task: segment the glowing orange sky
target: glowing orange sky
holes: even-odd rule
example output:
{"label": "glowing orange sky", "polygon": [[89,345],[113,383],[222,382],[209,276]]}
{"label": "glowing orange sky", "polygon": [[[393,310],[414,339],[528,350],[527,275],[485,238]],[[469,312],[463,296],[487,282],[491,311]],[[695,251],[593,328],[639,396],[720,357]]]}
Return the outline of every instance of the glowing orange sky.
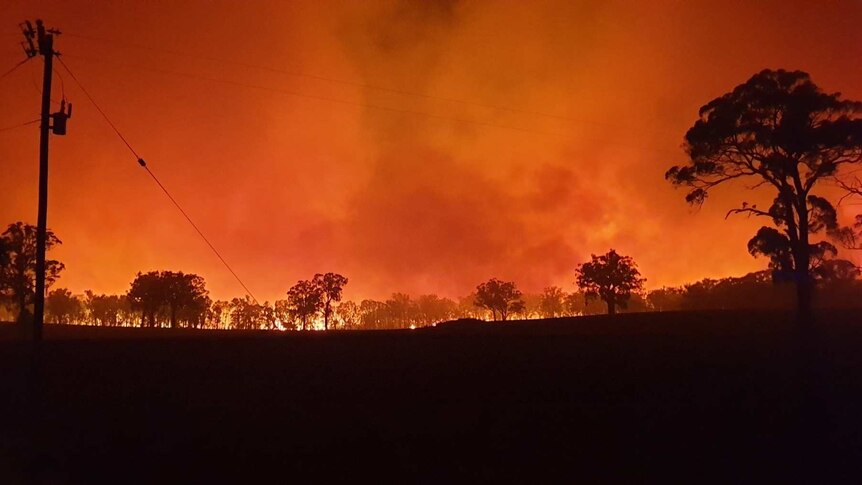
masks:
{"label": "glowing orange sky", "polygon": [[[490,276],[512,279],[529,292],[554,283],[571,291],[575,264],[611,247],[634,257],[652,287],[744,273],[766,266],[746,254],[746,243],[763,221],[722,218],[732,205],[757,198],[740,187],[720,190],[696,213],[662,177],[668,166],[685,161],[679,146],[699,107],[766,67],[806,70],[822,88],[862,100],[861,3],[763,1],[561,2],[145,2],[13,1],[0,11],[0,68],[7,69],[21,58],[16,23],[38,17],[68,33],[56,40],[66,62],[260,299],[282,298],[289,285],[316,272],[335,271],[350,277],[347,298],[383,297],[394,291],[461,296]],[[204,275],[214,298],[242,295],[240,287],[144,173],[67,75],[55,78],[55,99],[64,92],[76,105],[68,136],[52,138],[49,225],[65,243],[53,254],[68,266],[58,285],[79,291],[124,292],[138,270],[172,269]],[[0,222],[35,221],[38,127],[30,126],[0,133]],[[38,117],[41,61],[35,60],[0,82],[0,128]],[[301,76],[206,60],[204,56],[311,75]],[[130,44],[191,54],[184,56],[133,48]],[[235,84],[184,77],[154,70],[191,74]],[[378,90],[371,86],[431,95],[423,97]]]}

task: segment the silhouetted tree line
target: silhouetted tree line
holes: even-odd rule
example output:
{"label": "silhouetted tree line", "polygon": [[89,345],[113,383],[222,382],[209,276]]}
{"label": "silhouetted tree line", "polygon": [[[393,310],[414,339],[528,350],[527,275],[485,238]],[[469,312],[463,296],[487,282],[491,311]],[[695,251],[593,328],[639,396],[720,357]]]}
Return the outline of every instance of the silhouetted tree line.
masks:
{"label": "silhouetted tree line", "polygon": [[[795,286],[790,282],[775,282],[771,271],[766,270],[742,276],[717,279],[707,278],[694,283],[630,294],[626,306],[616,312],[770,309],[791,309],[795,304]],[[396,293],[386,300],[343,301],[334,307],[327,326],[331,329],[400,329],[421,327],[460,318],[494,319],[494,310],[478,302],[476,293],[455,300],[431,294],[415,297],[402,293]],[[192,328],[254,330],[295,330],[324,328],[322,310],[307,319],[299,316],[287,300],[258,304],[248,297],[213,301],[205,308],[189,307],[192,312],[183,311],[175,326]],[[127,295],[97,295],[89,291],[82,295],[72,295],[69,290],[61,288],[50,292],[47,301],[48,322],[55,323],[118,326],[171,327],[170,310],[165,305],[151,317],[142,307],[135,307]],[[551,286],[538,293],[521,294],[513,311],[510,303],[507,319],[532,319],[607,314],[607,303],[582,291],[565,292],[561,287]],[[852,278],[826,279],[815,287],[813,302],[814,308],[862,308],[862,283],[857,274]],[[503,320],[498,308],[496,319]]]}
{"label": "silhouetted tree line", "polygon": [[[738,277],[707,279],[681,286],[645,291],[642,278],[634,260],[611,249],[605,254],[595,255],[574,270],[577,290],[570,292],[556,286],[547,287],[540,293],[522,293],[513,282],[493,278],[478,285],[474,292],[456,300],[432,294],[416,296],[396,292],[385,300],[342,301],[342,292],[349,279],[336,273],[317,274],[309,280],[300,280],[285,293],[286,299],[260,303],[249,297],[211,301],[203,277],[182,272],[156,271],[136,274],[126,294],[106,295],[87,291],[78,296],[64,288],[50,289],[46,301],[46,321],[59,324],[253,330],[401,329],[428,326],[438,322],[462,318],[494,320],[552,318],[622,312],[752,309],[787,309],[796,304],[798,295],[795,283],[777,276],[775,268]],[[35,258],[32,226],[16,222],[0,240],[4,249],[0,261],[2,279],[2,316],[7,320],[28,318],[26,303],[32,301]],[[862,282],[859,268],[844,260],[831,259],[823,262],[812,273],[812,305],[826,308],[857,308],[862,306]],[[55,269],[49,281],[53,284],[63,265],[52,260]]]}
{"label": "silhouetted tree line", "polygon": [[[679,287],[663,288],[649,292],[646,297],[648,308],[658,311],[781,309],[792,309],[796,303],[796,287],[792,282],[782,281],[776,282],[770,269],[742,276],[719,279],[706,279]],[[858,280],[858,272],[856,277],[849,279],[839,278],[819,282],[813,289],[812,304],[813,308],[862,308],[862,280]]]}

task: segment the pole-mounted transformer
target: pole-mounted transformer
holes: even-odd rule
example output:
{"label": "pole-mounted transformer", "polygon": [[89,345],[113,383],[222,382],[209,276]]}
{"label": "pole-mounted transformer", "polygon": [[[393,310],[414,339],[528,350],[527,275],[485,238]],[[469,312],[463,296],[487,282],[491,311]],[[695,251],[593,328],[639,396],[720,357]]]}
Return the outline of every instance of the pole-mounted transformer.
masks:
{"label": "pole-mounted transformer", "polygon": [[71,118],[72,114],[72,102],[68,103],[68,111],[66,108],[66,100],[62,99],[59,111],[51,114],[52,123],[51,128],[54,135],[66,135],[66,128],[67,120]]}

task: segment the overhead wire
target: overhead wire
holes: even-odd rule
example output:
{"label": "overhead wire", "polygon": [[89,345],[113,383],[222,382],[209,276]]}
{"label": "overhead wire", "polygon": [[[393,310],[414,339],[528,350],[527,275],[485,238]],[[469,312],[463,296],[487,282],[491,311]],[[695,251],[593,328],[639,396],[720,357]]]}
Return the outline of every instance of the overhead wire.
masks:
{"label": "overhead wire", "polygon": [[36,119],[32,120],[26,122],[8,126],[2,127],[0,127],[0,132],[3,132],[19,128],[33,124],[38,122],[41,121],[41,117]]}
{"label": "overhead wire", "polygon": [[131,69],[143,70],[157,73],[230,85],[252,89],[268,91],[296,97],[299,97],[332,103],[405,114],[469,124],[528,132],[539,134],[566,136],[566,133],[561,133],[495,124],[463,118],[445,116],[419,111],[378,105],[360,102],[356,102],[330,97],[304,93],[286,89],[206,76],[179,71],[143,66],[135,66],[92,57],[75,55],[71,56],[66,56],[86,61],[106,63],[118,67],[125,67]]}
{"label": "overhead wire", "polygon": [[144,169],[193,228],[201,238],[256,304],[259,304],[257,299],[248,287],[188,214],[149,167],[145,161],[134,148],[92,96],[59,55],[56,58],[75,83],[133,155],[136,159],[137,163]]}
{"label": "overhead wire", "polygon": [[576,118],[560,114],[522,108],[485,103],[448,96],[436,95],[420,92],[377,85],[313,74],[295,70],[257,64],[218,57],[150,46],[118,40],[65,32],[66,36],[100,44],[161,53],[179,57],[189,58],[253,69],[348,86],[401,95],[458,104],[492,110],[523,114],[559,120],[572,124],[586,124],[621,129],[628,128],[611,123]]}
{"label": "overhead wire", "polygon": [[447,96],[440,96],[414,91],[400,89],[312,74],[294,70],[261,65],[240,61],[205,55],[195,54],[174,50],[84,35],[64,32],[65,35],[89,41],[123,46],[135,49],[153,51],[176,56],[189,57],[212,62],[228,64],[236,66],[261,70],[297,77],[302,77],[315,80],[407,96],[417,97],[490,109],[552,118],[575,123],[596,123],[592,121],[581,120],[562,115],[513,107],[489,104]]}
{"label": "overhead wire", "polygon": [[61,98],[62,100],[66,100],[65,89],[65,83],[62,75],[61,74],[60,70],[56,70],[52,71],[57,75],[57,77],[60,82]]}
{"label": "overhead wire", "polygon": [[[508,125],[452,116],[447,116],[421,111],[385,106],[363,102],[358,102],[318,95],[302,93],[297,91],[225,79],[217,78],[179,71],[143,66],[136,66],[87,56],[71,55],[65,55],[68,57],[93,62],[103,63],[117,67],[154,72],[162,74],[235,86],[278,93],[285,95],[296,97],[393,113],[404,114],[449,122],[468,124],[477,126],[559,137],[571,137],[571,132],[545,130]],[[631,149],[655,151],[676,154],[675,151],[653,148],[647,148],[611,140],[601,140],[588,137],[590,139],[609,145],[613,145]]]}
{"label": "overhead wire", "polygon": [[28,57],[24,59],[17,63],[9,69],[1,74],[0,75],[0,79],[2,79],[16,71],[17,69],[31,59],[32,58]]}

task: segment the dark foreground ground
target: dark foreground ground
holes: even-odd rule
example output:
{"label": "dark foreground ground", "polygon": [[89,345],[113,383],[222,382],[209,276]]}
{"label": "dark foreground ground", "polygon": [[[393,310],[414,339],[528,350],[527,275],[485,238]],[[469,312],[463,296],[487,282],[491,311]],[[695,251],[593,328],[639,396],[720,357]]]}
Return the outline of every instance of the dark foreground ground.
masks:
{"label": "dark foreground ground", "polygon": [[165,333],[53,327],[34,360],[29,345],[11,340],[9,328],[0,328],[0,483],[253,483],[330,482],[395,483],[580,482],[859,483],[862,477],[862,322],[857,311],[818,315],[819,333],[799,335],[790,316],[768,313],[645,314],[490,325],[452,324],[416,331],[288,334]]}

